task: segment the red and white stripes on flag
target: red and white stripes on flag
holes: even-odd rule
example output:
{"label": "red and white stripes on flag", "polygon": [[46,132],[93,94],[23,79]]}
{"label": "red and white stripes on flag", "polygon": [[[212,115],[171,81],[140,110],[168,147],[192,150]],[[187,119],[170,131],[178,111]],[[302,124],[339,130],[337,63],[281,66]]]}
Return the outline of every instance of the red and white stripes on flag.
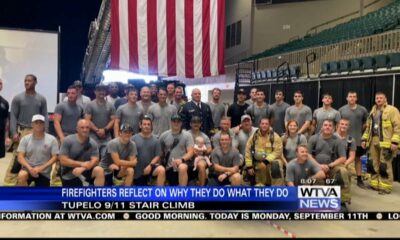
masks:
{"label": "red and white stripes on flag", "polygon": [[196,78],[224,74],[224,44],[225,0],[112,0],[111,25],[111,68],[124,70],[144,74],[164,76],[179,76],[189,78]]}

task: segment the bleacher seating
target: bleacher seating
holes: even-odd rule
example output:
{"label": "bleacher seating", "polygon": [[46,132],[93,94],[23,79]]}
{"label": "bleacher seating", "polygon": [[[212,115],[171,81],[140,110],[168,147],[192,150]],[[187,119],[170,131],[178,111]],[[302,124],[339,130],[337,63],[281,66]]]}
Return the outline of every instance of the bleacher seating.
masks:
{"label": "bleacher seating", "polygon": [[[351,39],[363,37],[375,34],[398,28],[400,28],[400,0],[394,0],[393,2],[378,10],[361,17],[355,18],[350,21],[322,31],[313,35],[308,35],[301,39],[297,39],[284,44],[279,45],[273,48],[265,50],[265,51],[251,56],[241,61],[248,61],[271,56],[322,45],[328,45]],[[384,58],[378,60],[378,65],[383,64]]]}
{"label": "bleacher seating", "polygon": [[361,71],[370,70],[384,69],[389,70],[395,67],[400,67],[400,53],[393,53],[389,54],[385,54],[368,57],[357,58],[348,60],[342,60],[338,62],[336,61],[324,63],[321,64],[321,74],[327,74],[345,72]]}

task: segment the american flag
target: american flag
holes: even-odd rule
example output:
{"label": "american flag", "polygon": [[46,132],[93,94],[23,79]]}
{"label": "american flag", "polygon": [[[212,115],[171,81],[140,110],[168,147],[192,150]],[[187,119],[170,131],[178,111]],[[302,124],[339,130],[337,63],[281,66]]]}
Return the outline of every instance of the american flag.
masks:
{"label": "american flag", "polygon": [[196,78],[224,74],[224,46],[225,12],[225,0],[112,0],[111,25],[111,68],[127,70],[137,73],[164,76],[179,76],[189,78]]}

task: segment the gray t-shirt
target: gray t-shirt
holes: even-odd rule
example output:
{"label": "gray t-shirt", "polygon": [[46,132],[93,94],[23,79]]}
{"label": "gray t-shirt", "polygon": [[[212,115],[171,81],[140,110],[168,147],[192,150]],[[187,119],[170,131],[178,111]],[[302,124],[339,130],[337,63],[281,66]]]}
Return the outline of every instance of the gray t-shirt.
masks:
{"label": "gray t-shirt", "polygon": [[61,125],[62,130],[65,136],[67,135],[74,134],[76,130],[76,126],[78,121],[83,117],[83,109],[80,105],[76,104],[71,104],[68,102],[64,102],[57,104],[53,113],[60,114],[62,118],[60,123]]}
{"label": "gray t-shirt", "polygon": [[236,149],[230,148],[230,150],[226,153],[225,153],[220,149],[222,148],[218,148],[214,149],[211,155],[212,162],[221,166],[231,168],[229,167],[240,166],[240,154],[238,150]]}
{"label": "gray t-shirt", "polygon": [[315,133],[321,132],[320,131],[322,127],[323,121],[328,120],[334,121],[333,122],[335,127],[341,118],[340,114],[336,109],[330,108],[332,109],[327,110],[322,107],[320,108],[319,108],[314,111],[313,118],[316,122],[316,128]]}
{"label": "gray t-shirt", "polygon": [[299,110],[294,104],[286,109],[285,118],[285,122],[287,122],[290,120],[296,120],[298,124],[299,128],[299,129],[303,126],[306,121],[312,121],[312,113],[311,108],[307,107],[309,106],[303,105]]}
{"label": "gray t-shirt", "polygon": [[335,133],[335,135],[342,143],[345,149],[346,154],[346,158],[350,157],[348,156],[351,150],[352,151],[356,151],[357,149],[357,147],[355,139],[349,135],[347,137],[343,138],[340,137],[338,133]]}
{"label": "gray t-shirt", "polygon": [[320,171],[320,166],[313,161],[312,160],[308,160],[303,164],[299,164],[296,158],[294,160],[289,162],[286,169],[286,181],[289,182],[293,182],[295,186],[303,185],[300,181],[305,180],[314,175],[318,172]]}
{"label": "gray t-shirt", "polygon": [[288,103],[284,102],[278,105],[276,102],[270,106],[273,113],[274,119],[273,130],[281,136],[285,131],[285,117],[286,109],[291,106]]}
{"label": "gray t-shirt", "polygon": [[246,151],[246,146],[249,138],[255,133],[258,128],[254,127],[252,127],[251,131],[248,133],[246,132],[242,129],[240,130],[238,135],[237,137],[239,145],[238,147],[239,151],[242,155],[244,158]]}
{"label": "gray t-shirt", "polygon": [[137,156],[138,162],[135,168],[135,172],[134,176],[136,180],[138,178],[142,176],[143,176],[143,172],[144,170],[151,162],[155,157],[160,156],[161,158],[161,148],[160,141],[153,135],[149,138],[144,138],[141,134],[137,134],[132,137],[132,140],[136,143],[137,152]]}
{"label": "gray t-shirt", "polygon": [[225,116],[225,106],[221,103],[216,104],[211,101],[208,104],[210,107],[212,115],[214,126],[215,127],[219,127],[221,119]]}
{"label": "gray t-shirt", "polygon": [[349,120],[350,124],[348,132],[350,136],[354,137],[356,142],[357,146],[361,146],[361,138],[363,131],[363,125],[366,121],[368,117],[368,112],[365,107],[361,106],[362,105],[357,105],[355,109],[351,109],[349,105],[345,105],[339,109],[339,113],[340,113],[342,118],[345,118]]}
{"label": "gray t-shirt", "polygon": [[177,113],[177,110],[175,106],[167,103],[165,106],[160,106],[160,104],[155,104],[149,107],[148,114],[152,119],[153,123],[153,134],[158,137],[159,136],[164,132],[170,129],[170,122],[171,116]]}
{"label": "gray t-shirt", "polygon": [[138,101],[137,103],[143,110],[145,115],[146,113],[147,115],[149,107],[155,104],[154,102],[150,101],[149,103],[145,103],[142,101]]}
{"label": "gray t-shirt", "polygon": [[[109,103],[108,102],[104,102],[104,104],[98,104],[96,100],[93,100],[86,106],[85,113],[92,115],[91,120],[95,125],[95,126],[99,128],[103,128],[107,126],[107,125],[110,121],[112,116],[115,116],[115,107]],[[107,142],[112,139],[111,138],[111,133],[110,131],[106,133],[106,137],[103,139],[99,139],[95,132],[91,132],[90,137],[94,139],[98,144]]]}
{"label": "gray t-shirt", "polygon": [[286,136],[282,137],[282,141],[285,142],[284,149],[284,153],[285,157],[288,162],[296,158],[296,149],[299,144],[307,144],[307,140],[305,136],[303,134],[297,135],[293,138],[289,137]]}
{"label": "gray t-shirt", "polygon": [[[33,136],[33,134],[28,134],[22,138],[18,147],[17,152],[25,152],[25,157],[28,163],[33,167],[43,165],[50,160],[52,156],[58,154],[59,150],[58,147],[58,143],[55,137],[49,134],[45,133],[44,138],[42,139],[38,139]],[[49,178],[52,168],[50,165],[48,168],[44,170],[41,174]]]}
{"label": "gray t-shirt", "polygon": [[[82,143],[78,141],[77,134],[73,134],[66,137],[61,145],[59,155],[64,155],[73,160],[83,162],[90,161],[92,157],[99,157],[99,152],[98,145],[94,139],[90,138],[86,142]],[[76,178],[72,173],[72,168],[61,165],[61,172],[62,178],[66,180],[70,180]]]}
{"label": "gray t-shirt", "polygon": [[121,143],[119,138],[115,138],[107,143],[106,150],[106,154],[100,162],[100,166],[103,167],[105,174],[109,174],[113,173],[109,170],[109,166],[113,163],[113,160],[111,156],[111,153],[118,153],[120,159],[123,160],[128,160],[129,157],[136,157],[137,155],[137,151],[136,146],[134,142],[130,141],[126,144]]}
{"label": "gray t-shirt", "polygon": [[[86,108],[87,104],[91,102],[91,99],[88,97],[84,95],[81,95],[77,97],[77,101],[76,103],[84,109]],[[63,101],[63,102],[67,102],[68,101],[68,97],[66,96]]]}
{"label": "gray t-shirt", "polygon": [[[231,138],[232,147],[238,150],[239,144],[237,137],[237,136],[232,129],[229,129],[228,131]],[[212,138],[212,142],[213,148],[218,148],[220,147],[220,143],[221,131],[218,131]]]}
{"label": "gray t-shirt", "polygon": [[31,121],[34,114],[40,114],[44,116],[46,120],[46,130],[48,127],[48,121],[47,102],[45,97],[38,93],[34,95],[26,95],[24,91],[14,97],[11,104],[10,119],[10,129],[11,135],[17,134],[17,125],[20,125],[24,127],[31,127]]}
{"label": "gray t-shirt", "polygon": [[318,163],[323,164],[328,164],[332,162],[333,162],[340,157],[346,157],[346,155],[345,148],[340,140],[334,135],[328,139],[324,139],[321,134],[316,134],[312,136],[311,136],[308,143],[308,149],[309,153],[311,153],[317,161]]}
{"label": "gray t-shirt", "polygon": [[133,127],[134,133],[138,133],[140,128],[139,127],[140,118],[144,115],[144,111],[143,110],[138,104],[132,105],[128,103],[119,107],[117,111],[116,112],[116,118],[120,120],[120,126],[123,124],[129,124]]}
{"label": "gray t-shirt", "polygon": [[[179,159],[183,157],[187,152],[187,148],[189,147],[193,147],[194,145],[193,139],[191,135],[186,131],[182,130],[181,133],[173,135],[171,130],[169,130],[165,132],[160,136],[160,141],[162,149],[162,152],[165,154],[170,151],[170,153],[169,157],[166,161],[166,168],[168,169],[172,167],[172,159]],[[174,142],[174,139],[179,139],[175,141],[179,140],[178,144],[171,150],[172,147]]]}
{"label": "gray t-shirt", "polygon": [[258,127],[262,118],[266,118],[270,119],[274,117],[271,107],[268,104],[264,103],[263,104],[261,107],[257,106],[257,104],[253,104],[248,107],[246,111],[246,114],[248,114],[253,117],[252,118],[253,122],[253,126]]}

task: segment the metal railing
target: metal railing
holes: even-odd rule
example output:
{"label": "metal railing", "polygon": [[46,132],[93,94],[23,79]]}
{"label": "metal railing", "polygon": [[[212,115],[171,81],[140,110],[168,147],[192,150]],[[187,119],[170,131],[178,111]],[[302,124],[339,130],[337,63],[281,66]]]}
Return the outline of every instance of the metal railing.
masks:
{"label": "metal railing", "polygon": [[[304,76],[307,74],[307,67],[308,65],[310,77],[311,76],[316,78],[321,71],[321,63],[364,57],[391,53],[400,52],[400,29],[390,31],[365,37],[345,41],[333,44],[309,48],[283,54],[258,59],[256,66],[253,61],[240,63],[240,67],[248,68],[252,68],[255,66],[255,71],[260,71],[266,69],[270,69],[275,68],[284,61],[286,61],[292,66],[299,66],[301,70],[301,75]],[[306,60],[308,55],[312,54],[315,53],[315,61],[308,64]],[[233,67],[232,65],[227,67]]]}

